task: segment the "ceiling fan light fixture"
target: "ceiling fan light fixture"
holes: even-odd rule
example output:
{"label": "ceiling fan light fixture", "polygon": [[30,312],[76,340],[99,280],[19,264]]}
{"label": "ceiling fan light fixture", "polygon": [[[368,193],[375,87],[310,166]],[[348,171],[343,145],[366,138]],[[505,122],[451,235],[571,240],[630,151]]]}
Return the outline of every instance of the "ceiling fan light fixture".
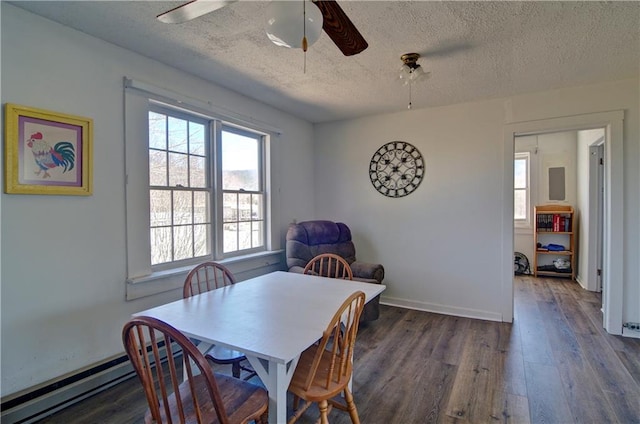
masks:
{"label": "ceiling fan light fixture", "polygon": [[408,110],[412,109],[412,87],[415,83],[426,80],[431,76],[431,72],[425,72],[421,65],[416,62],[420,58],[420,54],[416,53],[408,53],[401,56],[403,64],[399,70],[398,79],[403,85],[409,87],[409,95]]}
{"label": "ceiling fan light fixture", "polygon": [[428,72],[425,72],[421,65],[416,62],[421,56],[417,53],[408,53],[401,56],[403,63],[399,71],[398,78],[400,82],[404,85],[414,84],[414,83],[428,79],[432,73]]}
{"label": "ceiling fan light fixture", "polygon": [[310,2],[306,5],[301,1],[274,1],[269,4],[266,10],[265,30],[269,39],[275,44],[279,46],[291,48],[303,48],[303,37],[307,39],[307,46],[314,44],[320,37],[322,31],[323,19],[322,14],[318,8]]}

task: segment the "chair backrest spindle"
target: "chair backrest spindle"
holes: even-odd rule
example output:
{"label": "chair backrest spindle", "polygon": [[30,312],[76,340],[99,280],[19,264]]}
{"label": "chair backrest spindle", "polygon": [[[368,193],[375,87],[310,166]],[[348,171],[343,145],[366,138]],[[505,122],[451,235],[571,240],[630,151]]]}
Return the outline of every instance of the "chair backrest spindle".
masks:
{"label": "chair backrest spindle", "polygon": [[310,388],[316,376],[323,353],[329,347],[332,355],[330,365],[326,375],[325,388],[329,388],[332,381],[336,383],[344,379],[349,379],[352,371],[352,365],[353,351],[357,334],[360,316],[365,303],[365,296],[363,292],[359,291],[354,293],[348,298],[343,303],[334,315],[324,332],[318,348],[305,384],[307,390]]}
{"label": "chair backrest spindle", "polygon": [[185,298],[236,283],[235,276],[224,266],[215,262],[204,262],[193,268],[186,277],[183,292],[183,297]]}
{"label": "chair backrest spindle", "polygon": [[[159,320],[149,317],[136,317],[129,321],[123,329],[123,342],[128,356],[142,383],[153,420],[158,423],[172,423],[174,419],[182,423],[189,421],[189,417],[195,417],[200,424],[205,421],[203,410],[212,403],[219,423],[228,424],[226,412],[211,368],[207,361],[188,338],[174,328]],[[181,349],[188,383],[182,384],[181,373],[177,371],[176,362]],[[168,374],[164,369],[161,351],[163,346],[166,351]],[[206,390],[198,389],[197,381],[202,379]],[[197,376],[194,372],[194,365],[198,371]]]}
{"label": "chair backrest spindle", "polygon": [[353,274],[351,268],[346,260],[338,255],[330,253],[324,253],[316,256],[309,261],[305,267],[303,273],[308,274],[322,276],[331,278],[335,278],[351,280],[353,279]]}

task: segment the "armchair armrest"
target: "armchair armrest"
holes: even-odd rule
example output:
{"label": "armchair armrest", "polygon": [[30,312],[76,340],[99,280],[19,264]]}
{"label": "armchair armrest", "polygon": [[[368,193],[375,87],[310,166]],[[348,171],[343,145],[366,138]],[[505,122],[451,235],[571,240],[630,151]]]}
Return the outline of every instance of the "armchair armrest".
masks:
{"label": "armchair armrest", "polygon": [[384,278],[384,267],[380,264],[375,264],[357,261],[350,264],[354,277],[358,278],[376,280],[380,284]]}
{"label": "armchair armrest", "polygon": [[304,267],[298,266],[293,266],[288,269],[288,272],[300,273],[301,275],[304,271]]}

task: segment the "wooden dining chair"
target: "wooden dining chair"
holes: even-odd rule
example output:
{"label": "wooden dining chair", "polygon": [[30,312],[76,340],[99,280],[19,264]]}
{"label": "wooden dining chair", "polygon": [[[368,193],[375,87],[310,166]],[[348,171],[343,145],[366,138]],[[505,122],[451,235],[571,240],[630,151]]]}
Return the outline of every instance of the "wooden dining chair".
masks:
{"label": "wooden dining chair", "polygon": [[[328,415],[332,406],[349,412],[351,420],[354,424],[359,424],[359,417],[349,385],[353,370],[353,354],[360,316],[365,304],[365,295],[361,290],[350,295],[338,309],[329,323],[320,340],[302,353],[288,389],[294,395],[294,415],[289,419],[288,424],[296,422],[311,404],[318,403],[321,416],[319,422],[323,424],[328,424]],[[342,392],[346,403],[333,399]],[[303,407],[298,408],[300,399],[305,401]]]}
{"label": "wooden dining chair", "polygon": [[353,280],[353,274],[350,265],[345,259],[338,255],[330,253],[325,253],[316,256],[309,261],[305,267],[303,272],[306,274],[328,277],[333,278],[337,278],[349,280]]}
{"label": "wooden dining chair", "polygon": [[236,283],[236,280],[230,270],[223,265],[216,262],[209,261],[200,264],[194,267],[186,277],[183,289],[183,298],[187,298],[193,295],[202,293]]}
{"label": "wooden dining chair", "polygon": [[[135,317],[125,324],[122,335],[124,347],[143,386],[149,407],[145,415],[145,423],[218,424],[266,423],[269,398],[265,388],[226,375],[215,374],[204,356],[190,340],[176,329],[163,321],[150,317]],[[176,366],[180,363],[184,364],[184,372],[179,372]],[[163,365],[163,352],[166,352],[166,365]]]}
{"label": "wooden dining chair", "polygon": [[[214,262],[209,261],[200,264],[193,268],[186,277],[183,289],[183,298],[185,298],[236,283],[235,277],[224,265]],[[213,346],[206,352],[206,358],[215,364],[228,365],[232,365],[232,375],[239,379],[242,371],[249,373],[243,378],[247,380],[258,374],[251,368],[241,364],[247,359],[243,353],[220,346]]]}

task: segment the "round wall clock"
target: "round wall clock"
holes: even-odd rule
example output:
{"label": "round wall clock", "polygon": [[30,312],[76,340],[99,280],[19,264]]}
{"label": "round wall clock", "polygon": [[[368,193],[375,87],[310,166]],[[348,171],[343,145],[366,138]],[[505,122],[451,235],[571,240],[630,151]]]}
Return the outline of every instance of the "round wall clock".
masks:
{"label": "round wall clock", "polygon": [[371,160],[369,170],[369,175],[372,183],[378,192],[386,196],[395,198],[406,196],[416,190],[420,183],[424,175],[424,162],[421,154],[416,147],[409,143],[401,141],[392,141],[379,148],[374,154]]}

